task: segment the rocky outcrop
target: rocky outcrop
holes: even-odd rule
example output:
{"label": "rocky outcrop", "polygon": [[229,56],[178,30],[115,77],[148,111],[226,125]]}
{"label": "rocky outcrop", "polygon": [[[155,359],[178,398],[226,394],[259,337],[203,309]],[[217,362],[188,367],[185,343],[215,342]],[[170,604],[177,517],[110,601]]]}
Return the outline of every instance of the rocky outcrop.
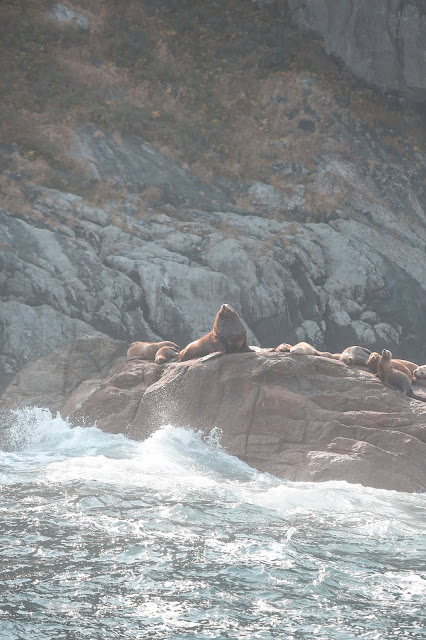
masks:
{"label": "rocky outcrop", "polygon": [[[123,361],[121,343],[100,338],[84,337],[44,358],[29,364],[6,390],[1,403],[3,409],[35,404],[58,410],[74,424],[94,424],[106,431],[125,434],[143,440],[159,427],[168,423],[209,433],[217,429],[222,444],[229,452],[245,460],[253,467],[287,479],[309,481],[344,480],[368,486],[406,491],[426,491],[426,403],[411,399],[387,388],[372,373],[321,357],[281,354],[267,350],[242,354],[230,354],[205,362],[197,360],[160,366],[152,362],[131,360]],[[418,386],[417,393],[426,399],[426,389]]]}
{"label": "rocky outcrop", "polygon": [[[141,192],[125,191],[122,198],[97,207],[76,195],[32,185],[21,179],[16,186],[26,204],[0,209],[0,388],[32,358],[39,357],[87,332],[124,341],[169,339],[182,346],[208,332],[222,302],[231,302],[247,325],[250,344],[269,346],[306,340],[322,350],[339,351],[351,344],[361,344],[375,350],[390,348],[395,356],[409,358],[422,365],[426,360],[425,318],[426,314],[426,272],[424,268],[426,245],[426,218],[421,200],[420,169],[407,159],[403,176],[395,165],[369,171],[368,162],[373,162],[377,149],[359,134],[352,158],[324,153],[318,158],[314,180],[316,193],[331,194],[337,189],[346,203],[313,221],[303,205],[303,185],[297,185],[297,175],[291,198],[271,185],[254,182],[247,190],[253,209],[236,208],[229,193],[204,185],[199,178],[183,167],[164,158],[155,148],[127,135],[118,145],[111,136],[83,129],[76,136],[75,148],[92,164],[100,180],[116,175],[117,187],[127,178],[136,188],[139,177]],[[147,202],[146,188],[156,186],[154,202]],[[205,209],[188,207],[196,202],[210,205]]]}
{"label": "rocky outcrop", "polygon": [[90,379],[99,384],[121,364],[125,361],[126,343],[119,341],[87,335],[81,335],[69,344],[53,351],[45,356],[31,361],[15,376],[4,394],[0,399],[0,407],[14,408],[26,406],[48,407],[53,412],[59,411],[69,397],[85,380]]}
{"label": "rocky outcrop", "polygon": [[287,0],[287,8],[292,23],[304,29],[311,30],[324,37],[326,52],[341,59],[355,75],[364,80],[369,84],[387,93],[399,94],[420,103],[426,100],[426,7],[423,0],[359,0],[355,3],[351,0]]}
{"label": "rocky outcrop", "polygon": [[[30,24],[25,3],[8,3],[4,34],[23,28],[9,43],[10,76],[4,75],[5,98],[0,163],[0,391],[26,363],[86,333],[125,341],[169,339],[183,345],[209,331],[219,306],[226,301],[234,305],[247,326],[250,342],[264,346],[306,340],[322,350],[337,351],[356,342],[376,350],[389,347],[395,355],[426,363],[426,272],[425,157],[421,149],[422,115],[409,107],[394,109],[328,61],[317,41],[274,14],[261,14],[247,3],[179,7],[162,2],[128,2],[122,13],[111,3],[96,17],[87,3],[34,3]],[[390,18],[388,31],[381,26],[384,2],[337,3],[303,2],[288,1],[287,12],[300,24],[324,23],[328,34],[351,44],[344,19],[351,23],[354,38],[360,37],[364,17],[378,11],[377,20],[369,20],[366,49],[376,41],[384,54],[380,38],[394,38],[393,21],[397,21],[404,70],[411,59],[412,71],[402,73],[399,62],[390,66],[411,87],[420,86],[413,55],[405,56],[406,50],[425,51],[415,44],[423,24],[420,2],[399,2],[400,18]],[[388,15],[394,16],[397,4],[388,2]],[[32,42],[23,55],[20,43]],[[188,39],[186,24],[196,31]],[[30,72],[22,58],[32,59]]]}

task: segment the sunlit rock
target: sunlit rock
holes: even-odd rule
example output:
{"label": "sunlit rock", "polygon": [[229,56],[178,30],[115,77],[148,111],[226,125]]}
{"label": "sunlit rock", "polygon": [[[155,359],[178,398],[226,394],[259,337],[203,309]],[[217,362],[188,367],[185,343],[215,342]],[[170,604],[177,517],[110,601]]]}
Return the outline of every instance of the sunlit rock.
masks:
{"label": "sunlit rock", "polygon": [[[225,449],[256,468],[290,480],[311,481],[342,480],[374,487],[404,491],[426,491],[426,403],[411,399],[386,387],[369,371],[327,358],[266,351],[227,355],[208,361],[196,360],[162,366],[150,362],[124,359],[124,343],[86,336],[42,359],[28,364],[8,387],[0,403],[3,409],[34,405],[57,409],[75,425],[96,425],[105,431],[125,434],[136,439],[145,439],[165,423],[210,433],[216,430]],[[419,383],[415,391],[426,399],[426,388]]]}

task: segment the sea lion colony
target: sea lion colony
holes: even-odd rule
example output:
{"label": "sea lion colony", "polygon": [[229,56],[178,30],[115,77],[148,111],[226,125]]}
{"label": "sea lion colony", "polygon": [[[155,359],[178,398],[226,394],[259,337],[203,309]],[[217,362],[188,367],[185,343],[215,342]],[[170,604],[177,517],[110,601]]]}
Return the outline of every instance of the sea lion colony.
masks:
{"label": "sea lion colony", "polygon": [[[176,361],[185,361],[198,358],[204,361],[229,353],[258,352],[261,348],[248,346],[246,330],[237,313],[230,304],[223,304],[217,313],[212,330],[200,338],[190,343],[182,351],[178,345],[170,341],[152,342],[135,342],[131,344],[127,352],[127,358],[153,361],[161,365]],[[313,346],[305,342],[301,342],[295,345],[283,343],[274,348],[266,349],[280,353],[286,353],[319,356],[339,360],[348,365],[354,365],[367,367],[373,373],[388,387],[400,391],[409,396],[426,402],[425,398],[415,395],[410,385],[418,380],[426,379],[426,365],[418,365],[410,361],[392,358],[392,353],[384,348],[381,355],[364,347],[356,345],[347,347],[340,353],[334,353],[319,351]]]}

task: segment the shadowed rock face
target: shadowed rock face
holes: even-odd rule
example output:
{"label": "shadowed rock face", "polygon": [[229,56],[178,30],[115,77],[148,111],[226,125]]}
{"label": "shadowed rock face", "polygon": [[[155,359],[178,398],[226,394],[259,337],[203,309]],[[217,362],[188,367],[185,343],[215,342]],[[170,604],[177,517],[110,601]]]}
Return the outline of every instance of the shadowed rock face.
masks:
{"label": "shadowed rock face", "polygon": [[[206,435],[216,428],[221,435],[221,443],[230,453],[243,459],[256,468],[290,480],[312,481],[343,480],[368,486],[405,491],[426,491],[426,404],[406,397],[384,386],[368,371],[321,357],[284,354],[264,350],[256,353],[230,354],[205,362],[199,360],[162,366],[146,361],[123,361],[123,343],[90,337],[84,337],[46,357],[28,364],[7,389],[0,405],[4,409],[33,404],[59,410],[75,424],[96,424],[103,430],[126,434],[137,439],[144,439],[162,425],[168,423],[196,430],[202,429]],[[426,397],[425,388],[418,387],[416,392]]]}
{"label": "shadowed rock face", "polygon": [[158,190],[158,198],[174,207],[183,205],[211,210],[230,206],[229,200],[220,190],[212,188],[180,163],[174,162],[158,152],[154,146],[133,135],[122,134],[121,144],[119,146],[111,134],[104,132],[102,137],[95,137],[93,128],[81,125],[76,134],[73,153],[75,157],[86,162],[92,181],[111,180],[120,185],[136,185],[140,190],[148,186]]}
{"label": "shadowed rock face", "polygon": [[351,0],[287,0],[288,12],[293,23],[302,28],[314,31],[324,38],[327,52],[342,59],[353,73],[371,85],[389,93],[398,93],[420,103],[426,99],[426,7],[423,0],[359,0],[355,3]]}
{"label": "shadowed rock face", "polygon": [[98,384],[125,360],[127,346],[124,342],[87,335],[82,335],[71,343],[50,353],[42,358],[33,360],[18,373],[8,387],[6,393],[0,399],[0,407],[15,407],[32,406],[47,407],[54,412],[59,411],[69,396],[87,379],[96,380]]}

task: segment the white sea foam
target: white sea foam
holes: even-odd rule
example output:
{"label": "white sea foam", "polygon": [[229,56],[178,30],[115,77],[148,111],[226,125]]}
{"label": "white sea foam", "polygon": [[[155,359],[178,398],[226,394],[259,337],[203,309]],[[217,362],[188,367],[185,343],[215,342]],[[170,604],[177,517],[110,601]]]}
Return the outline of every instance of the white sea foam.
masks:
{"label": "white sea foam", "polygon": [[[27,409],[10,414],[0,430],[0,476],[5,484],[0,495],[0,517],[3,551],[14,576],[5,582],[0,605],[0,637],[38,637],[49,640],[53,626],[68,638],[70,621],[74,620],[76,638],[83,628],[86,637],[111,638],[111,628],[124,629],[129,637],[139,637],[140,629],[154,629],[155,637],[195,637],[206,640],[211,637],[283,639],[293,637],[338,640],[349,638],[422,637],[426,578],[424,569],[426,496],[377,490],[343,482],[312,483],[290,482],[255,470],[222,449],[218,432],[206,437],[201,433],[166,424],[141,443],[122,436],[104,433],[94,425],[76,427],[42,409]],[[18,612],[12,627],[1,616],[2,610]]]}
{"label": "white sea foam", "polygon": [[25,474],[29,468],[37,469],[44,481],[55,482],[80,480],[139,487],[171,492],[178,498],[188,491],[206,492],[223,500],[249,504],[284,515],[325,514],[340,518],[361,535],[384,536],[406,534],[410,525],[410,502],[424,501],[424,497],[374,489],[342,482],[308,483],[286,481],[255,470],[242,461],[226,452],[219,444],[220,434],[214,432],[207,438],[203,433],[169,425],[164,426],[142,442],[130,440],[123,435],[104,433],[95,426],[72,426],[58,414],[54,417],[47,409],[27,408],[11,413],[11,418],[2,432],[0,463],[3,467],[3,481],[7,482],[8,468],[14,468],[13,482],[20,470]]}

